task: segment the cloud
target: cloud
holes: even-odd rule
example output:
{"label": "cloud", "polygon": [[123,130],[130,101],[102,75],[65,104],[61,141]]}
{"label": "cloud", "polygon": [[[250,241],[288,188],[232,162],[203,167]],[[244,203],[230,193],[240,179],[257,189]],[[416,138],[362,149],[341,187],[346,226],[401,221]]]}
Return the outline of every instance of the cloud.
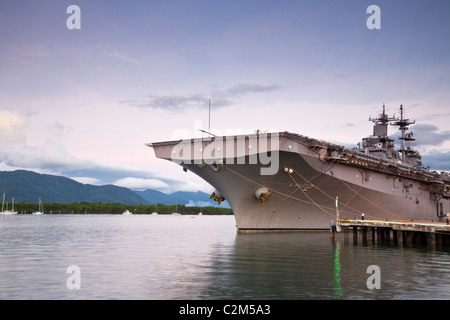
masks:
{"label": "cloud", "polygon": [[173,111],[177,111],[187,109],[202,109],[207,107],[209,103],[209,97],[211,96],[215,108],[225,107],[233,105],[235,98],[251,94],[270,92],[280,90],[282,87],[278,85],[243,84],[242,84],[237,84],[225,90],[214,90],[208,94],[197,93],[189,95],[179,95],[175,94],[171,95],[151,95],[139,98],[120,101],[121,104],[125,104],[131,106],[143,108],[163,109]]}
{"label": "cloud", "polygon": [[50,172],[58,174],[71,170],[71,171],[85,169],[93,166],[93,164],[90,160],[80,159],[77,158],[68,153],[64,146],[56,144],[52,145],[48,144],[40,149],[22,149],[14,150],[3,156],[3,161],[13,167],[22,168],[26,170],[41,171]]}
{"label": "cloud", "polygon": [[0,161],[0,171],[14,171],[19,169],[20,168],[13,167],[2,161]]}
{"label": "cloud", "polygon": [[180,191],[195,192],[200,191],[208,193],[212,192],[215,189],[207,183],[207,182],[200,178],[198,179],[174,180],[170,180],[171,192]]}
{"label": "cloud", "polygon": [[71,179],[83,184],[98,185],[102,185],[101,180],[97,179],[98,178],[86,177],[68,177]]}
{"label": "cloud", "polygon": [[[157,108],[174,111],[178,110],[202,108],[208,105],[208,98],[203,95],[195,94],[193,95],[153,95],[141,98],[123,101],[121,101],[122,104],[126,104],[132,106],[146,108],[152,108],[157,109]],[[232,103],[229,101],[223,101],[218,104],[218,106],[226,106]]]}
{"label": "cloud", "polygon": [[[25,169],[30,168],[35,171],[39,170],[47,172],[57,172],[66,168],[80,168],[92,165],[90,161],[77,159],[71,155],[64,145],[64,138],[70,134],[72,128],[64,125],[59,122],[55,122],[51,125],[45,124],[38,127],[38,131],[32,129],[32,122],[28,123],[27,118],[15,112],[0,110],[0,160],[6,165],[12,168],[21,168]],[[29,144],[29,137],[32,140],[37,137],[38,142],[44,133],[51,133],[39,146]]]}
{"label": "cloud", "polygon": [[410,144],[413,146],[420,146],[429,145],[436,146],[440,145],[446,141],[450,139],[450,131],[438,132],[438,127],[434,125],[430,124],[418,124],[411,127],[411,130],[414,134],[415,141]]}
{"label": "cloud", "polygon": [[450,113],[429,113],[431,114],[426,114],[422,119],[423,121],[428,120],[426,121],[440,119],[444,118],[448,118],[450,117]]}
{"label": "cloud", "polygon": [[6,162],[2,160],[0,160],[0,171],[7,171],[26,170],[31,171],[42,174],[57,175],[61,175],[60,171],[56,171],[51,169],[44,169],[37,166],[33,167],[16,166],[9,164]]}
{"label": "cloud", "polygon": [[[414,141],[407,142],[407,144],[421,152],[423,165],[428,166],[433,170],[450,170],[450,152],[446,146],[450,140],[450,131],[439,131],[439,129],[436,125],[430,124],[417,124],[410,127],[410,130],[413,134]],[[401,140],[397,138],[401,136],[400,130],[389,137],[396,140],[397,148],[401,149]]]}
{"label": "cloud", "polygon": [[44,168],[63,171],[63,170],[74,169],[88,168],[93,166],[92,161],[84,159],[80,159],[72,155],[60,141],[47,140],[41,148],[40,153],[37,159],[34,160],[40,163],[40,168]]}
{"label": "cloud", "polygon": [[429,166],[433,170],[445,170],[449,171],[450,169],[450,151],[445,152],[433,151],[428,154],[424,155],[422,159],[425,166]]}
{"label": "cloud", "polygon": [[48,174],[65,176],[83,184],[102,185],[111,184],[135,190],[142,190],[151,189],[160,191],[166,193],[171,193],[177,191],[190,191],[195,192],[200,191],[209,192],[211,187],[204,180],[195,179],[195,175],[192,179],[180,178],[173,178],[161,177],[160,174],[136,168],[123,166],[113,166],[95,163],[88,160],[78,159],[72,156],[56,145],[52,147],[49,146],[45,148],[45,157],[39,154],[39,149],[34,156],[31,152],[25,153],[23,151],[16,152],[6,155],[6,158],[0,157],[0,171],[27,170]]}
{"label": "cloud", "polygon": [[26,119],[22,116],[17,113],[9,111],[3,110],[0,113],[0,143],[13,143],[23,141],[26,135],[25,136]]}
{"label": "cloud", "polygon": [[161,191],[164,190],[169,190],[170,186],[166,183],[158,179],[150,178],[141,178],[131,177],[127,177],[115,181],[113,184],[119,186],[124,187],[135,190],[156,189]]}
{"label": "cloud", "polygon": [[116,50],[109,52],[107,51],[103,51],[103,55],[108,58],[115,59],[124,62],[128,63],[141,64],[140,62],[132,58],[130,58],[128,57]]}
{"label": "cloud", "polygon": [[47,138],[41,146],[34,147],[25,143],[15,144],[12,145],[8,148],[0,149],[0,161],[3,161],[5,165],[14,168],[54,174],[59,174],[66,171],[73,170],[79,170],[93,167],[93,162],[85,159],[80,159],[72,155],[66,148],[61,141],[59,141],[55,138]]}
{"label": "cloud", "polygon": [[[195,192],[200,191],[208,193],[213,191],[212,187],[208,183],[201,179],[172,178],[162,177],[155,173],[149,172],[137,171],[134,173],[130,170],[127,177],[117,179],[111,183],[111,184],[135,190],[143,190],[150,189],[157,190],[161,192],[169,194],[178,191],[184,191]],[[111,174],[117,174],[120,170],[115,172],[111,171]],[[120,175],[124,176],[126,173],[125,171]]]}
{"label": "cloud", "polygon": [[[268,85],[248,84],[238,84],[234,86],[223,92],[225,96],[235,96],[246,95],[251,93],[255,93],[268,92],[280,90],[282,87],[278,85]],[[217,92],[220,93],[220,91]]]}
{"label": "cloud", "polygon": [[184,205],[187,207],[203,207],[212,206],[217,207],[230,208],[230,206],[227,201],[223,202],[220,206],[216,203],[212,203],[211,201],[198,201],[188,200],[190,201],[186,204]]}
{"label": "cloud", "polygon": [[64,137],[70,134],[73,130],[73,129],[71,126],[65,125],[57,121],[58,122],[53,123],[53,124],[50,128],[53,132],[55,137]]}

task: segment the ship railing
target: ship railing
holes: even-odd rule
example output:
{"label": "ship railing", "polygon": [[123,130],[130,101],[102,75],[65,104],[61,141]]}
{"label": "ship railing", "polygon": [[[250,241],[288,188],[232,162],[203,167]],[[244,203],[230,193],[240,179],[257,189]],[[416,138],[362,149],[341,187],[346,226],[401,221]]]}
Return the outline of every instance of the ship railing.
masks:
{"label": "ship railing", "polygon": [[354,151],[347,150],[341,154],[326,157],[326,160],[333,161],[337,160],[342,163],[361,167],[381,172],[402,176],[407,178],[429,182],[431,182],[437,178],[437,176],[430,172],[428,172],[423,168],[418,169],[411,165],[403,162],[399,159],[385,159],[371,155]]}
{"label": "ship railing", "polygon": [[340,149],[340,150],[344,149],[344,147],[324,141],[325,140],[314,139],[309,137],[294,133],[288,132],[284,132],[280,134],[280,135],[288,138],[295,141],[302,143],[309,148],[311,147],[309,146],[322,146],[325,148],[330,148],[334,150],[336,150]]}
{"label": "ship railing", "polygon": [[[332,144],[322,140],[314,139],[298,134],[287,132],[283,132],[281,135],[303,144],[310,149],[318,153],[325,148],[331,153],[324,155],[323,159],[327,161],[339,161],[346,164],[356,165],[374,170],[392,174],[397,174],[408,178],[430,182],[434,179],[439,179],[438,175],[430,172],[424,167],[417,168],[417,166],[404,162],[397,158],[389,159],[356,150],[350,150],[338,145]],[[450,175],[447,175],[447,179],[450,180]]]}

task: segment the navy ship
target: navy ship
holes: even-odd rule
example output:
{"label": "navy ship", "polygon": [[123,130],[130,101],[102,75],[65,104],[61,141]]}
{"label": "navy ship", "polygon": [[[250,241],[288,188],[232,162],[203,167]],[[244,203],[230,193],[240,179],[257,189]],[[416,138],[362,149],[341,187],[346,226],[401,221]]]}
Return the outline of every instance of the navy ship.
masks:
{"label": "navy ship", "polygon": [[[400,106],[400,117],[387,116],[384,104],[382,113],[368,120],[373,123],[373,134],[363,139],[355,149],[289,132],[266,133],[259,131],[248,135],[220,136],[182,140],[151,143],[146,145],[153,148],[157,158],[169,160],[198,175],[216,189],[210,197],[220,203],[226,199],[234,212],[237,229],[242,231],[299,230],[321,230],[330,228],[330,222],[336,220],[337,212],[340,218],[358,219],[363,213],[366,219],[409,220],[427,220],[442,221],[450,209],[450,177],[447,173],[432,171],[422,165],[421,155],[409,145],[415,139],[408,127],[416,122],[405,118],[403,106]],[[393,139],[388,136],[388,126],[397,126],[400,132],[401,146],[396,148]]]}

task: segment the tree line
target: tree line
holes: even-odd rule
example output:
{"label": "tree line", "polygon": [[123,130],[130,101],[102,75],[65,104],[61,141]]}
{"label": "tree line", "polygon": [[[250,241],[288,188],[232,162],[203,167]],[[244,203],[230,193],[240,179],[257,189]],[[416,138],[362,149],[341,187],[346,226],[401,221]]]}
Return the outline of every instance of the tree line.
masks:
{"label": "tree line", "polygon": [[[43,210],[45,214],[122,214],[125,210],[129,210],[134,214],[151,214],[156,211],[159,214],[171,214],[175,212],[188,215],[192,214],[196,215],[200,213],[207,215],[233,215],[231,208],[210,207],[203,207],[179,205],[165,205],[161,204],[155,205],[128,205],[117,203],[109,203],[105,204],[101,203],[95,203],[81,202],[79,203],[43,203]],[[14,209],[21,214],[30,214],[38,209],[38,204],[26,203],[16,203]]]}

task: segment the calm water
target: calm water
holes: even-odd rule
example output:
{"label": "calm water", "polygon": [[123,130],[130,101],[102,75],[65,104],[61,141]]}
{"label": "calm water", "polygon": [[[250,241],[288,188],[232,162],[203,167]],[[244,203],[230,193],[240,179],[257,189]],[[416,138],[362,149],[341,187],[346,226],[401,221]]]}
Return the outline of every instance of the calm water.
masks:
{"label": "calm water", "polygon": [[[234,216],[165,216],[77,215],[0,216],[0,299],[450,299],[450,250],[422,247],[407,247],[388,245],[356,244],[341,237],[335,241],[331,240],[328,232],[274,233],[260,234],[236,234]],[[380,289],[368,289],[366,282],[371,275],[366,270],[372,264],[380,267]],[[67,273],[67,268],[72,265],[79,266],[80,289],[68,289],[67,280],[77,274]]]}

